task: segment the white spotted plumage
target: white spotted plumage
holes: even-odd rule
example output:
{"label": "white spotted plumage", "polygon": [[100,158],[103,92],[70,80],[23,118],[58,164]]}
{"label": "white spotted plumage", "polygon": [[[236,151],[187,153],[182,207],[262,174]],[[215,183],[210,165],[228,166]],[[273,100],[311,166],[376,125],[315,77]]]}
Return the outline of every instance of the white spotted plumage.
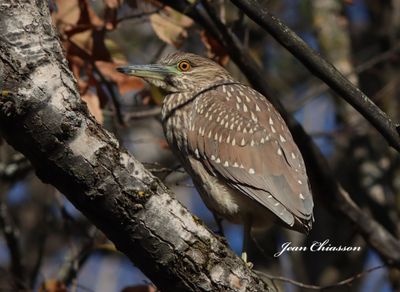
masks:
{"label": "white spotted plumage", "polygon": [[[194,182],[208,207],[222,216],[234,222],[238,222],[246,212],[254,215],[254,224],[264,224],[266,214],[277,216],[291,228],[302,231],[308,231],[311,225],[313,204],[303,159],[291,135],[279,114],[263,96],[251,88],[235,81],[228,72],[211,61],[195,55],[178,53],[162,60],[161,64],[173,65],[183,57],[193,63],[193,70],[180,74],[174,91],[169,92],[163,103],[162,120],[168,143],[181,160],[183,165],[193,177]],[[178,113],[186,112],[185,116]]]}

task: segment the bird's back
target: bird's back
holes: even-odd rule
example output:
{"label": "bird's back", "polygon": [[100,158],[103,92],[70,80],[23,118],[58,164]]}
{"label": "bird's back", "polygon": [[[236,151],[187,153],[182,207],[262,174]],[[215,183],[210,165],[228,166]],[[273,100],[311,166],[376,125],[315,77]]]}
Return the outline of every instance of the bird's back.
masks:
{"label": "bird's back", "polygon": [[[228,208],[221,206],[221,195],[227,198],[223,203],[231,201],[240,205],[240,196],[249,202],[263,207],[267,215],[270,211],[290,227],[300,231],[308,231],[311,227],[313,202],[302,157],[286,125],[280,115],[264,97],[253,89],[231,80],[225,80],[188,94],[174,93],[167,96],[163,108],[164,128],[168,141],[192,176],[203,197],[209,198],[208,207],[220,213]],[[233,218],[230,210],[221,215],[229,219]],[[249,212],[248,208],[237,208],[239,213],[243,210]],[[215,187],[208,186],[204,181],[211,182]],[[220,199],[212,201],[210,197]],[[238,214],[239,217],[246,214]]]}

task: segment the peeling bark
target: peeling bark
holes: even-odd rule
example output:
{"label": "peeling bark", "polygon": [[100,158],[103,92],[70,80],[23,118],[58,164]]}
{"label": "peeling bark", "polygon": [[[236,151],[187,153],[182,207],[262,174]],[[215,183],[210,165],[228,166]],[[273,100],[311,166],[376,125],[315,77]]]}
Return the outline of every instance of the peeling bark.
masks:
{"label": "peeling bark", "polygon": [[100,127],[80,100],[75,81],[65,61],[59,41],[51,25],[47,1],[21,0],[0,3],[0,77],[3,93],[0,97],[0,132],[7,142],[26,156],[32,163],[40,179],[57,187],[84,214],[163,291],[263,291],[271,289],[263,282],[219,239],[172,197],[170,192],[135,159],[119,146],[118,141],[109,133]]}

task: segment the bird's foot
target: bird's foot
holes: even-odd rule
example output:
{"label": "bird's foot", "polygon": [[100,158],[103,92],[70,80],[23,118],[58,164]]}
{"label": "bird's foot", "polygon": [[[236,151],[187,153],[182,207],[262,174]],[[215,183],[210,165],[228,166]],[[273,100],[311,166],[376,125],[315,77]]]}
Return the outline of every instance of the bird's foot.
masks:
{"label": "bird's foot", "polygon": [[254,263],[249,262],[247,257],[247,253],[246,252],[242,252],[242,253],[241,257],[244,262],[245,262],[249,269],[252,269],[254,265],[252,264]]}

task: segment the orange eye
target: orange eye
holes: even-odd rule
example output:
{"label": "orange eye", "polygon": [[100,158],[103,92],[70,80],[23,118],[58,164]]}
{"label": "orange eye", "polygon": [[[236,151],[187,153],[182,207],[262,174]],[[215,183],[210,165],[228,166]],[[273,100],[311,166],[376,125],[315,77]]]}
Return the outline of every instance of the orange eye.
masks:
{"label": "orange eye", "polygon": [[177,67],[178,67],[179,70],[183,72],[185,72],[191,69],[191,66],[189,62],[185,60],[184,60],[180,62],[179,62]]}

